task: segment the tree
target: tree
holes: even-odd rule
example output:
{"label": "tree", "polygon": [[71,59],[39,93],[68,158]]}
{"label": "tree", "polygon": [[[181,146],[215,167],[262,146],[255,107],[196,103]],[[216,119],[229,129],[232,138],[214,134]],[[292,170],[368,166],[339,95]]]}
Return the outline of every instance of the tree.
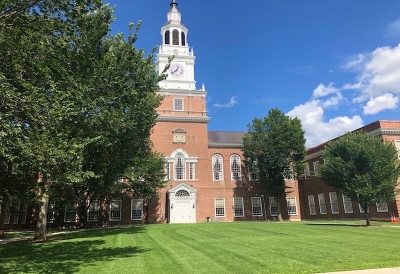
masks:
{"label": "tree", "polygon": [[[164,79],[165,75],[157,75],[154,69],[153,53],[144,58],[144,51],[134,48],[138,28],[131,27],[131,33],[127,39],[121,34],[115,36],[107,35],[113,20],[112,10],[100,0],[38,0],[26,1],[5,0],[0,3],[0,106],[0,173],[1,179],[0,192],[21,199],[28,189],[39,206],[36,239],[46,240],[46,215],[49,198],[60,190],[71,195],[78,204],[87,205],[87,200],[108,193],[118,185],[118,174],[122,174],[135,164],[134,159],[151,149],[149,136],[156,119],[156,108],[162,99],[157,95],[158,81]],[[20,188],[15,182],[25,182]]]}
{"label": "tree", "polygon": [[[99,0],[73,1],[49,0],[38,0],[36,1],[5,1],[1,4],[0,27],[0,49],[2,53],[0,63],[0,90],[3,101],[1,108],[0,126],[3,133],[1,150],[3,161],[13,171],[7,174],[8,183],[2,186],[3,190],[9,189],[14,180],[25,180],[30,183],[28,189],[35,190],[39,210],[36,239],[46,240],[46,217],[47,205],[52,187],[79,181],[92,174],[82,171],[82,152],[84,147],[98,138],[76,133],[85,131],[79,123],[84,112],[84,108],[90,86],[92,72],[99,59],[98,49],[109,29],[112,19],[112,9],[107,7]],[[14,176],[19,174],[38,175],[34,176]]]}
{"label": "tree", "polygon": [[377,137],[367,135],[363,132],[348,133],[334,141],[327,143],[323,156],[325,164],[320,167],[320,173],[319,177],[327,184],[341,191],[345,195],[360,204],[365,213],[365,217],[367,226],[371,225],[368,213],[370,205],[374,203],[384,202],[394,200],[400,174],[400,166],[397,152],[394,145],[390,142]]}
{"label": "tree", "polygon": [[304,131],[302,128],[301,121],[297,118],[292,118],[287,116],[278,109],[272,109],[268,112],[268,116],[261,119],[255,118],[252,123],[248,125],[248,132],[243,139],[244,146],[243,149],[246,166],[251,170],[258,169],[260,183],[264,184],[273,196],[277,199],[278,209],[278,220],[282,220],[281,209],[281,197],[287,193],[287,187],[285,183],[285,178],[292,177],[297,178],[303,171],[303,166],[302,162],[305,156],[305,144]]}

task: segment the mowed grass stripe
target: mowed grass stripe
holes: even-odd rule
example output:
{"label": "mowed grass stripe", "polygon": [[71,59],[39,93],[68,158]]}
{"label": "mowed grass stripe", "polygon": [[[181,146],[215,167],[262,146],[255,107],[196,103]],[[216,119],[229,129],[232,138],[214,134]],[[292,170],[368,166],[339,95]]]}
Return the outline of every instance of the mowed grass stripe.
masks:
{"label": "mowed grass stripe", "polygon": [[155,225],[92,230],[61,236],[56,241],[45,243],[24,243],[0,245],[0,273],[36,273],[39,268],[44,273],[206,273],[312,273],[347,270],[400,266],[399,253],[400,227],[359,227],[357,222],[324,223],[320,222],[238,222],[234,223],[206,223],[179,225]]}

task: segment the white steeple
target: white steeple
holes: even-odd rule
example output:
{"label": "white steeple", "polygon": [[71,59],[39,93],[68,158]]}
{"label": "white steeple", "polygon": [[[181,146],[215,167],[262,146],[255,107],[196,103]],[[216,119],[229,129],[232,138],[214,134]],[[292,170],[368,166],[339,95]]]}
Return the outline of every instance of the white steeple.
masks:
{"label": "white steeple", "polygon": [[158,65],[158,72],[161,73],[168,62],[168,57],[174,56],[170,69],[168,72],[168,76],[166,80],[159,83],[160,87],[164,89],[174,89],[182,91],[185,90],[195,90],[196,81],[194,79],[194,64],[195,58],[193,48],[189,47],[187,40],[188,29],[181,23],[182,16],[178,9],[178,4],[175,0],[170,3],[170,8],[167,14],[167,22],[161,27],[162,45],[160,46],[159,53],[157,57]]}

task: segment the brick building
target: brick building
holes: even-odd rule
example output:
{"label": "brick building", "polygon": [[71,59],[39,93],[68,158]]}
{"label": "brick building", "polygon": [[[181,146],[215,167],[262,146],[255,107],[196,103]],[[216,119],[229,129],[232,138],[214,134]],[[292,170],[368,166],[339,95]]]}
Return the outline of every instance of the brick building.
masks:
{"label": "brick building", "polygon": [[[181,22],[181,15],[177,7],[177,3],[173,1],[167,15],[167,21],[161,28],[162,43],[157,56],[158,65],[157,72],[162,72],[170,56],[174,55],[166,80],[159,83],[160,87],[159,94],[165,97],[157,111],[159,115],[151,137],[155,150],[160,152],[165,156],[166,164],[167,183],[165,188],[159,191],[159,197],[149,205],[149,216],[145,216],[145,205],[141,197],[101,202],[93,201],[88,212],[88,221],[95,225],[132,224],[143,223],[146,217],[152,222],[171,223],[192,223],[210,220],[230,221],[251,220],[273,220],[277,215],[276,198],[272,197],[262,188],[254,175],[248,173],[243,164],[242,148],[244,132],[209,131],[207,125],[210,119],[207,113],[206,100],[207,92],[204,85],[199,89],[196,88],[195,73],[195,56],[193,48],[189,47],[187,36],[189,31]],[[291,192],[285,197],[281,197],[281,201],[286,201],[282,206],[283,219],[291,220],[312,219],[365,218],[357,204],[323,183],[314,175],[318,173],[318,166],[324,162],[321,158],[325,143],[307,150],[305,161],[307,166],[304,178],[297,180],[289,179],[285,181]],[[29,209],[26,205],[9,205],[5,202],[0,209],[0,229],[21,228],[31,225]],[[394,141],[400,151],[400,121],[378,121],[362,128],[367,134],[378,135],[387,140]],[[47,222],[57,224],[73,224],[76,219],[77,207],[72,203],[60,208],[50,202]],[[391,214],[399,215],[400,209],[400,196],[397,202],[379,204],[369,210],[372,219],[389,219]],[[11,214],[9,208],[14,207],[16,213]]]}

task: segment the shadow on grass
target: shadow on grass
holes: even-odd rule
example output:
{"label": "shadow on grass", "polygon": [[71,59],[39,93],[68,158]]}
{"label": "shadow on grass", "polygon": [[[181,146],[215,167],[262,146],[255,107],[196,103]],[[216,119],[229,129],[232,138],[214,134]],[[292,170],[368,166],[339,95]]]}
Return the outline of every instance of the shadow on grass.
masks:
{"label": "shadow on grass", "polygon": [[[108,235],[113,235],[121,233],[138,233],[142,229],[123,228],[119,229],[113,228],[93,231],[86,233],[81,232],[77,233],[58,235],[55,237],[51,237],[49,242],[40,243],[30,242],[23,242],[8,244],[0,246],[0,273],[72,273],[79,272],[81,266],[86,266],[101,264],[102,261],[109,261],[121,258],[132,258],[139,254],[150,250],[135,246],[117,247],[109,247],[105,245],[106,241],[102,239],[89,239],[92,237],[100,237]],[[70,237],[75,239],[73,241],[64,240]],[[58,236],[63,239],[60,241],[56,241],[59,240]]]}

